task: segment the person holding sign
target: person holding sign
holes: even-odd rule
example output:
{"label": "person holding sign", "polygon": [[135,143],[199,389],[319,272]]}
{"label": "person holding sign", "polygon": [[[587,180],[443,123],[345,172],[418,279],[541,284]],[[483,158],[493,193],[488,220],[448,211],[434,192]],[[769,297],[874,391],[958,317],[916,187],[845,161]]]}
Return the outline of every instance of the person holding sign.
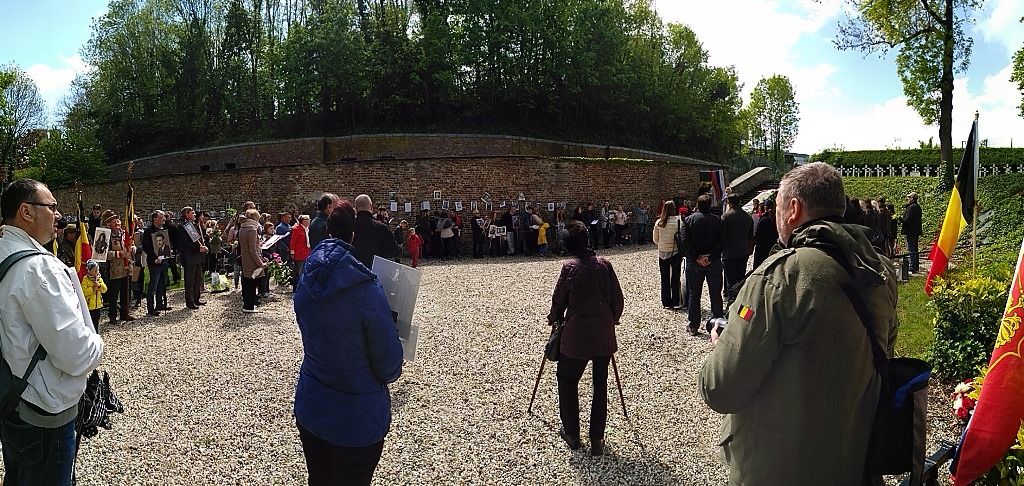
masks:
{"label": "person holding sign", "polygon": [[327,231],[330,236],[314,248],[304,267],[294,298],[294,310],[302,339],[304,355],[295,392],[294,413],[308,471],[309,485],[369,485],[382,453],[384,440],[391,423],[391,400],[388,386],[401,376],[403,350],[387,297],[376,275],[355,257],[352,244],[356,213],[347,200],[341,200],[328,219]]}
{"label": "person holding sign", "polygon": [[183,220],[177,233],[178,239],[177,244],[184,269],[184,297],[187,308],[195,310],[206,303],[200,300],[201,291],[204,285],[203,280],[202,264],[206,261],[207,249],[205,237],[205,231],[197,225],[195,209],[186,205],[181,211]]}

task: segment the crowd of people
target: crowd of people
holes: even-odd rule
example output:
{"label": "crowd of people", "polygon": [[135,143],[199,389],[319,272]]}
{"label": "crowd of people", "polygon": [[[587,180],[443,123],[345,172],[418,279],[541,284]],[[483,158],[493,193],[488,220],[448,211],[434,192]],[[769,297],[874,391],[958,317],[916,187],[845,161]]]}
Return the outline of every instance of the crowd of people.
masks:
{"label": "crowd of people", "polygon": [[[783,478],[792,483],[843,473],[859,479],[870,425],[866,416],[878,386],[866,334],[853,311],[834,319],[838,282],[872,284],[861,291],[882,311],[874,323],[880,346],[891,354],[895,331],[895,289],[891,262],[899,221],[914,257],[921,224],[917,195],[911,192],[900,218],[883,197],[873,201],[844,197],[839,173],[825,164],[810,164],[787,173],[777,194],[745,211],[738,194],[726,193],[720,217],[710,193],[699,193],[694,204],[680,196],[660,201],[650,227],[647,206],[579,205],[568,216],[559,208],[549,215],[530,206],[483,214],[474,209],[467,223],[454,211],[423,212],[413,223],[393,220],[364,193],[351,202],[329,192],[317,199],[315,216],[299,212],[261,213],[251,201],[224,222],[186,205],[172,222],[162,209],[134,221],[135,233],[128,235],[118,214],[96,205],[88,218],[90,234],[102,226],[111,234],[91,247],[106,257],[85,262],[80,277],[74,270],[81,260],[79,229],[63,222],[50,190],[34,180],[15,181],[3,193],[2,210],[6,231],[0,239],[0,257],[26,248],[51,257],[32,260],[33,271],[0,281],[0,293],[18,301],[1,312],[5,323],[31,319],[30,336],[12,344],[3,332],[3,352],[14,372],[25,373],[36,347],[45,347],[51,356],[28,381],[30,390],[17,417],[3,421],[4,462],[8,477],[45,478],[65,475],[66,455],[36,464],[23,463],[5,453],[18,444],[15,427],[35,427],[49,434],[45,447],[66,448],[68,431],[88,372],[98,366],[104,344],[98,333],[104,307],[110,324],[129,320],[144,296],[150,317],[172,309],[167,299],[168,282],[182,281],[184,306],[193,311],[203,306],[204,273],[216,289],[222,274],[232,273],[246,314],[255,312],[261,299],[271,298],[268,265],[276,261],[291,268],[290,288],[304,351],[293,407],[311,484],[336,484],[342,477],[354,484],[368,484],[380,459],[391,418],[388,386],[402,374],[402,348],[384,290],[372,270],[375,257],[401,260],[404,246],[416,267],[421,258],[458,258],[460,232],[471,231],[473,257],[556,253],[568,255],[554,286],[548,324],[563,324],[557,372],[561,437],[572,450],[582,448],[578,387],[588,362],[592,362],[594,395],[589,426],[590,454],[604,454],[608,367],[618,347],[614,330],[624,311],[624,297],[612,264],[594,251],[616,245],[655,243],[657,247],[663,308],[687,311],[687,330],[700,335],[702,292],[707,283],[713,318],[726,318],[727,327],[700,374],[703,398],[714,409],[728,414],[722,446],[736,485],[748,478]],[[58,373],[74,378],[52,389],[37,376]],[[836,413],[858,424],[854,431],[828,422]],[[765,458],[746,455],[753,440],[769,452]],[[797,425],[811,416],[815,438],[807,438]],[[38,288],[51,289],[54,294],[39,300]],[[829,319],[821,319],[821,305],[828,306]],[[785,467],[810,461],[814,468]],[[45,310],[27,304],[46,300]],[[24,281],[42,277],[49,285]]]}

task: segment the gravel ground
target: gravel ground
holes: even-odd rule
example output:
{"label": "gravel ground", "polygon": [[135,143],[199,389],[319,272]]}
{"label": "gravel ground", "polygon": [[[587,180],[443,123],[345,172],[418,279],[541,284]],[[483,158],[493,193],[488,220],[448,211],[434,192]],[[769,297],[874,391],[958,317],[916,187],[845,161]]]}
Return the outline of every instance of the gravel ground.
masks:
{"label": "gravel ground", "polygon": [[[602,252],[613,262],[626,296],[626,311],[618,330],[618,366],[630,419],[624,418],[612,375],[609,385],[609,415],[605,456],[591,458],[585,438],[581,451],[569,451],[559,438],[554,364],[545,367],[532,415],[526,412],[548,330],[544,319],[562,260],[517,257],[425,264],[415,320],[421,327],[417,361],[406,364],[401,378],[392,387],[394,418],[373,483],[407,485],[459,484],[710,485],[727,484],[727,468],[719,462],[715,444],[721,417],[702,404],[696,376],[710,349],[706,335],[688,336],[683,314],[660,308],[657,254],[649,245],[646,250],[616,249]],[[291,412],[294,384],[303,353],[289,294],[282,289],[279,300],[262,305],[258,314],[242,315],[239,291],[207,296],[209,304],[198,311],[185,310],[180,293],[170,295],[173,311],[102,330],[107,345],[104,365],[127,412],[113,416],[114,428],[84,442],[77,461],[80,485],[205,484],[305,484],[305,465]],[[953,437],[945,391],[932,393],[930,441]],[[584,431],[589,413],[589,371],[581,384]]]}

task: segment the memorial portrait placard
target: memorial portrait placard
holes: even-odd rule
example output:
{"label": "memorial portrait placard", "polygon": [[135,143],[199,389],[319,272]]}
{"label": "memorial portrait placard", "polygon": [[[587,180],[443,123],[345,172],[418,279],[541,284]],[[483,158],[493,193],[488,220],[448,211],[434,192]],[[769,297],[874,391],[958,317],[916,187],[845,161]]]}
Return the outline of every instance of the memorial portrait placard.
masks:
{"label": "memorial portrait placard", "polygon": [[109,228],[97,227],[94,232],[92,248],[92,259],[98,262],[107,262],[107,252],[110,247],[111,230]]}
{"label": "memorial portrait placard", "polygon": [[417,347],[419,326],[412,323],[415,306],[421,279],[421,274],[418,270],[375,255],[371,267],[384,290],[403,348],[403,358],[407,361],[414,361]]}

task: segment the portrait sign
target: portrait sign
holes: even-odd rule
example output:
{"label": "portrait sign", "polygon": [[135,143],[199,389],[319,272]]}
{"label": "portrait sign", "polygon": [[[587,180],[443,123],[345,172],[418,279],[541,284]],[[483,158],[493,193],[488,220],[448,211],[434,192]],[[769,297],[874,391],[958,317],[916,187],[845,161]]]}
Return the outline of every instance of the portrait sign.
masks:
{"label": "portrait sign", "polygon": [[495,234],[498,236],[506,236],[507,234],[507,228],[504,226],[498,226],[494,227],[496,228]]}
{"label": "portrait sign", "polygon": [[389,205],[389,211],[392,212],[397,212],[398,210],[398,203],[395,201],[391,201]]}
{"label": "portrait sign", "polygon": [[421,204],[421,210],[428,210],[428,212],[431,208],[431,206],[430,201],[423,201]]}
{"label": "portrait sign", "polygon": [[500,208],[505,208],[507,206],[507,202],[504,200],[502,200],[499,205]]}
{"label": "portrait sign", "polygon": [[436,190],[434,191],[433,192],[433,199],[438,200],[442,199],[441,198],[441,194],[442,194],[440,190]]}
{"label": "portrait sign", "polygon": [[463,211],[463,204],[461,201],[457,201],[454,205],[455,211],[459,212]]}
{"label": "portrait sign", "polygon": [[151,244],[155,254],[165,258],[170,258],[172,255],[168,231],[165,228],[151,232]]}
{"label": "portrait sign", "polygon": [[411,202],[408,202],[404,203],[404,211],[407,213],[411,213],[412,211],[412,204]]}
{"label": "portrait sign", "polygon": [[547,205],[547,209],[549,212],[553,212],[555,209],[555,203],[553,202],[549,202]]}
{"label": "portrait sign", "polygon": [[196,222],[188,222],[181,226],[186,232],[190,239],[194,242],[201,240],[201,235],[199,231],[196,226]]}
{"label": "portrait sign", "polygon": [[371,267],[373,272],[377,275],[386,295],[403,348],[403,358],[407,361],[414,361],[417,347],[419,326],[412,324],[412,320],[422,273],[418,270],[375,255]]}
{"label": "portrait sign", "polygon": [[444,210],[448,210],[450,207],[450,201],[448,200],[443,200],[442,203],[441,208]]}
{"label": "portrait sign", "polygon": [[111,231],[109,228],[97,227],[94,232],[92,248],[92,259],[98,262],[107,262],[107,253],[110,247],[111,235]]}
{"label": "portrait sign", "polygon": [[471,210],[475,210],[479,209],[478,202],[476,201],[471,201],[470,206]]}

